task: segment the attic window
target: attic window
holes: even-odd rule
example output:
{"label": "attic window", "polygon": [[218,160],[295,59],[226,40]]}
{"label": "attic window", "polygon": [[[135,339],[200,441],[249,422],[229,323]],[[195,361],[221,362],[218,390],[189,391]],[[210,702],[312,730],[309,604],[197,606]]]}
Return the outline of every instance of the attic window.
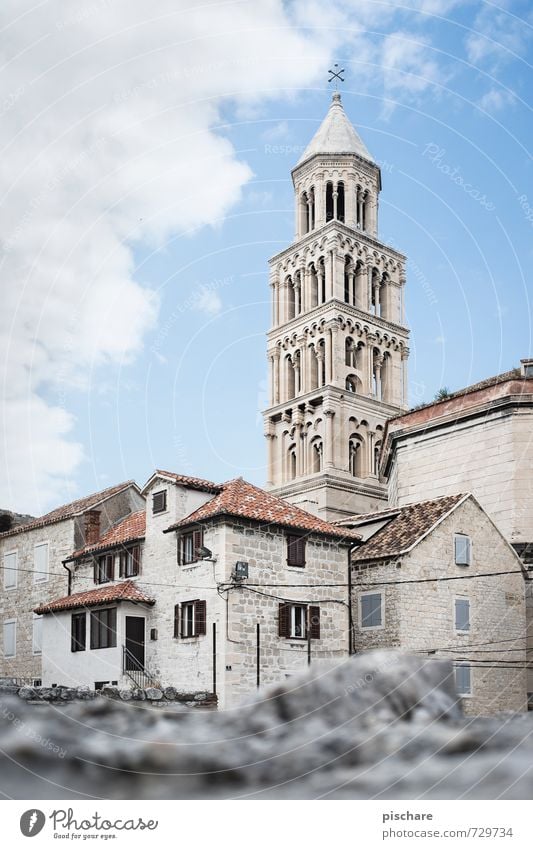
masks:
{"label": "attic window", "polygon": [[304,567],[306,562],[305,555],[306,542],[305,537],[298,535],[287,534],[287,563],[289,566]]}
{"label": "attic window", "polygon": [[161,513],[166,511],[167,507],[167,490],[162,490],[164,491],[159,491],[153,494],[152,499],[152,510],[153,514]]}

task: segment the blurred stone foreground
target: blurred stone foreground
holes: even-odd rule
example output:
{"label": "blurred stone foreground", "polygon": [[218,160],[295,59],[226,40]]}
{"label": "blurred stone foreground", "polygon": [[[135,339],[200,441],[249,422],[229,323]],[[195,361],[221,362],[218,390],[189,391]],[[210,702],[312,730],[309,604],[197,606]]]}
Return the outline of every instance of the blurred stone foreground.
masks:
{"label": "blurred stone foreground", "polygon": [[533,715],[506,715],[495,718],[464,718],[456,699],[451,663],[388,651],[375,651],[355,656],[332,668],[315,664],[305,674],[259,692],[257,696],[233,711],[168,711],[100,698],[59,707],[28,705],[16,696],[0,693],[0,789],[6,798],[43,799],[95,798],[214,799],[234,798],[421,799],[497,798],[530,799],[533,794]]}

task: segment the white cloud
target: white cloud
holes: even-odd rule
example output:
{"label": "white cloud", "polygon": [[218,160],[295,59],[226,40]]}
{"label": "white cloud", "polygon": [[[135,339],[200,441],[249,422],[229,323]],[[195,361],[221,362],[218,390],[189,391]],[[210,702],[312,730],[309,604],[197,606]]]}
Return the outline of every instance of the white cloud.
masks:
{"label": "white cloud", "polygon": [[469,61],[478,65],[486,63],[494,70],[504,63],[514,60],[524,54],[529,42],[529,33],[530,25],[533,20],[533,14],[530,10],[525,16],[525,21],[503,9],[497,10],[491,6],[483,6],[481,10],[476,17],[473,26],[474,32],[466,38],[466,50]]}
{"label": "white cloud", "polygon": [[218,292],[208,287],[201,287],[197,295],[194,300],[193,308],[198,311],[206,313],[208,315],[216,315],[222,310],[222,302]]}
{"label": "white cloud", "polygon": [[479,107],[490,114],[493,114],[513,103],[515,98],[511,92],[500,89],[492,88],[484,94],[478,102]]}
{"label": "white cloud", "polygon": [[[378,65],[392,63],[394,77],[385,71],[386,90],[414,98],[426,87],[400,71],[420,72],[429,79],[436,68],[423,52],[389,43],[386,55],[364,34],[364,27],[406,12],[367,1],[354,6],[346,0],[331,2],[261,0],[251,3],[218,0],[197,6],[186,0],[161,0],[153,5],[140,0],[72,0],[67,4],[57,0],[35,5],[28,0],[4,0],[0,12],[0,25],[5,29],[0,54],[3,71],[0,83],[0,180],[3,201],[0,207],[0,267],[3,280],[3,297],[0,315],[0,370],[4,416],[0,505],[40,513],[64,497],[86,452],[73,438],[75,422],[64,401],[73,387],[89,392],[91,380],[98,381],[99,370],[130,362],[142,350],[146,334],[157,324],[158,298],[154,289],[135,280],[134,246],[161,246],[171,235],[218,222],[237,201],[252,172],[238,157],[230,141],[213,130],[228,100],[242,111],[256,112],[266,99],[323,82],[323,74],[340,44],[349,55],[369,55]],[[219,309],[219,295],[204,297],[203,310],[212,314]]]}

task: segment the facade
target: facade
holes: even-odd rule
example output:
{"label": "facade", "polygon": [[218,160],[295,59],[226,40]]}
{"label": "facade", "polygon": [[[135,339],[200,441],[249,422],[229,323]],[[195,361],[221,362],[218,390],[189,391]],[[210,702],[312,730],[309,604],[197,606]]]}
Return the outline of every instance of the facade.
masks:
{"label": "facade", "polygon": [[[120,687],[173,686],[183,692],[216,691],[221,707],[231,707],[261,684],[279,680],[308,664],[309,659],[346,657],[350,645],[347,583],[349,551],[360,534],[349,529],[335,527],[239,479],[223,484],[157,471],[145,486],[146,508],[113,527],[98,542],[73,553],[70,562],[72,577],[70,594],[38,607],[37,614],[43,617],[43,681],[45,686],[85,684],[93,688],[115,683]],[[277,584],[298,584],[281,599]]]}
{"label": "facade", "polygon": [[525,711],[527,706],[526,683],[526,616],[522,562],[472,495],[455,495],[356,518],[350,523],[365,538],[352,557],[353,644],[356,651],[380,647],[396,647],[436,658],[454,659],[457,687],[467,714],[490,714],[502,711]]}
{"label": "facade", "polygon": [[38,605],[64,594],[68,591],[68,574],[62,563],[73,551],[103,532],[120,518],[145,503],[136,484],[129,481],[67,504],[45,515],[20,525],[16,524],[10,529],[0,534],[0,562],[2,566],[2,583],[0,597],[0,617],[2,621],[0,653],[0,676],[35,682],[42,680],[42,618],[33,612]]}
{"label": "facade", "polygon": [[268,490],[326,520],[336,520],[357,512],[366,512],[386,504],[387,490],[378,477],[378,459],[386,420],[406,407],[406,368],[408,353],[408,331],[404,323],[405,257],[378,239],[378,199],[381,188],[381,171],[344,113],[339,92],[335,92],[328,114],[292,173],[295,192],[296,220],[296,242],[271,259],[272,326],[267,338],[270,376],[270,405],[265,414],[265,431],[268,447]]}

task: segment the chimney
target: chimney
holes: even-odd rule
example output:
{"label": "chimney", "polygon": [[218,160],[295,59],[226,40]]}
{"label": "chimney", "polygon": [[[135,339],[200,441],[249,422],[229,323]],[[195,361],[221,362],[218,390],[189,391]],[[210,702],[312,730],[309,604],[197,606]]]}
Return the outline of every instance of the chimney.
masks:
{"label": "chimney", "polygon": [[84,525],[85,545],[87,546],[97,543],[100,537],[100,511],[96,510],[86,511],[84,515]]}

